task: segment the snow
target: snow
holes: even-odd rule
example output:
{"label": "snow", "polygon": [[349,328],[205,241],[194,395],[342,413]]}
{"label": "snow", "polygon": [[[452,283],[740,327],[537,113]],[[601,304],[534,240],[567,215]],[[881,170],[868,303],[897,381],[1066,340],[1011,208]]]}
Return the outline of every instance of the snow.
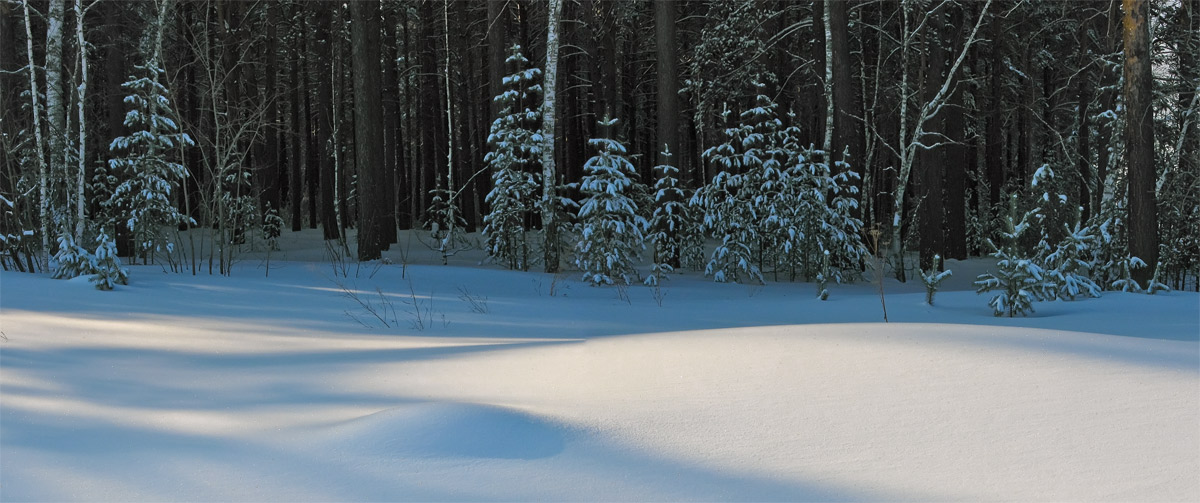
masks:
{"label": "snow", "polygon": [[[334,275],[317,230],[281,235],[266,278],[265,253],[244,253],[232,277],[167,274],[159,266],[130,266],[130,285],[100,293],[83,278],[61,281],[31,274],[0,274],[0,501],[25,501],[784,500],[1200,500],[1200,295],[1181,291],[1146,295],[1107,291],[1098,299],[1038,303],[1030,318],[998,318],[969,284],[991,261],[945,261],[956,272],[941,285],[935,306],[925,305],[923,284],[885,281],[889,323],[884,325],[875,284],[831,285],[829,301],[815,300],[811,284],[718,285],[696,273],[674,274],[660,289],[634,288],[588,287],[573,271],[558,276],[481,266],[479,250],[459,253],[444,267],[438,252],[407,232],[387,255],[392,264],[347,264],[349,279]],[[395,307],[394,327],[362,326],[347,315],[370,318],[344,289]],[[411,303],[425,308],[430,321],[424,331],[411,327]],[[473,310],[464,292],[487,305],[484,313]]]}

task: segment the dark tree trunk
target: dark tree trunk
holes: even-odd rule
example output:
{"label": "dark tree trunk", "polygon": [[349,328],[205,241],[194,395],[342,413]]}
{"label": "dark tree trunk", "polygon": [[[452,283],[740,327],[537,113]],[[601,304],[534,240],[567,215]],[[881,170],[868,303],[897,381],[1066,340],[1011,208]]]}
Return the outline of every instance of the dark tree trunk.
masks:
{"label": "dark tree trunk", "polygon": [[[678,93],[679,89],[676,58],[676,9],[674,0],[656,0],[654,4],[655,12],[655,36],[657,80],[656,84],[657,140],[654,152],[658,154],[658,163],[665,165],[676,165],[679,151],[679,112]],[[673,155],[669,158],[661,154],[666,149]]]}
{"label": "dark tree trunk", "polygon": [[[676,15],[675,2],[667,0],[656,0],[654,4],[655,10],[655,32],[657,85],[656,92],[657,138],[655,149],[658,153],[658,164],[678,166],[677,156],[682,150],[679,144],[679,126],[678,81],[676,59]],[[678,249],[669,257],[657,257],[654,259],[674,267],[679,267]],[[676,229],[663,229],[667,234],[669,239],[673,239]],[[655,174],[662,177],[665,173]]]}
{"label": "dark tree trunk", "polygon": [[[383,19],[382,62],[382,90],[384,97],[382,104],[382,121],[380,125],[384,143],[383,161],[383,176],[388,181],[387,192],[384,202],[393,222],[399,220],[399,207],[395,189],[397,181],[398,167],[398,142],[401,138],[399,123],[399,97],[396,91],[398,74],[397,59],[399,55],[395,45],[395,19],[386,12]],[[384,229],[383,239],[388,243],[397,243],[397,225],[392,225]]]}
{"label": "dark tree trunk", "polygon": [[264,215],[269,207],[281,211],[281,200],[279,183],[280,173],[279,160],[281,125],[280,109],[277,102],[287,94],[278,92],[278,77],[279,69],[277,53],[277,30],[278,10],[280,6],[276,1],[266,4],[265,32],[266,48],[264,71],[264,95],[259,98],[266,100],[266,121],[267,126],[264,130],[264,141],[256,145],[257,175],[257,184],[259,191],[259,204]]}
{"label": "dark tree trunk", "polygon": [[418,21],[421,26],[421,39],[422,48],[417,51],[420,68],[419,86],[420,96],[418,100],[421,136],[420,188],[418,192],[421,202],[421,211],[423,216],[428,208],[429,194],[432,189],[443,188],[442,182],[446,163],[443,132],[445,125],[445,117],[439,114],[441,100],[441,86],[438,76],[437,49],[443,45],[436,26],[433,2],[421,3]]}
{"label": "dark tree trunk", "polygon": [[[943,148],[944,193],[945,197],[944,212],[944,235],[943,258],[951,258],[961,260],[967,258],[966,201],[966,174],[973,161],[968,155],[963,94],[965,85],[961,82],[954,82],[954,92],[950,96],[945,111],[945,132],[950,143]],[[963,7],[952,6],[950,13],[950,26],[962,26],[964,22]],[[963,49],[966,34],[959,30],[954,41],[951,58]],[[969,63],[964,63],[964,67],[969,67]]]}
{"label": "dark tree trunk", "polygon": [[[332,113],[333,83],[332,77],[326,66],[332,62],[334,35],[332,28],[333,6],[329,4],[312,4],[319,6],[316,15],[319,21],[318,34],[321,38],[318,47],[318,79],[319,85],[317,105],[317,137],[319,165],[315,171],[319,174],[319,189],[320,216],[324,239],[328,240],[341,238],[335,208],[335,175],[332,155],[334,149],[338,148],[333,137],[332,128],[335,118]],[[316,215],[312,204],[319,199],[310,190],[310,219]],[[310,181],[314,178],[310,170]]]}
{"label": "dark tree trunk", "polygon": [[358,260],[373,260],[381,257],[381,252],[389,247],[389,228],[394,232],[394,217],[391,213],[391,178],[384,168],[383,116],[379,106],[382,100],[380,57],[379,2],[374,0],[350,2],[354,99],[355,160],[357,173],[358,215]]}
{"label": "dark tree trunk", "polygon": [[[1090,62],[1084,61],[1078,86],[1077,99],[1077,146],[1076,161],[1078,180],[1078,200],[1074,203],[1081,208],[1081,221],[1086,222],[1092,213],[1090,186],[1092,161],[1090,107],[1093,95],[1093,87],[1092,80],[1096,75],[1090,68]],[[1079,38],[1080,42],[1079,51],[1082,59],[1090,58],[1091,48],[1090,38],[1087,33],[1087,23],[1081,23]],[[1102,190],[1102,186],[1097,187]]]}
{"label": "dark tree trunk", "polygon": [[[1001,212],[1001,192],[1005,179],[1005,164],[1004,159],[1005,135],[1003,129],[1004,105],[1002,79],[1005,71],[1004,53],[1001,40],[1005,29],[1003,16],[993,15],[990,25],[990,74],[988,78],[988,113],[986,121],[985,146],[985,155],[986,177],[989,190],[988,207]],[[998,216],[992,213],[992,217]]]}
{"label": "dark tree trunk", "polygon": [[[941,270],[941,261],[935,261],[935,255],[943,255],[944,239],[943,177],[945,169],[943,156],[944,148],[921,148],[916,161],[921,172],[918,183],[921,191],[918,210],[919,242],[919,266],[923,271]],[[928,16],[925,29],[926,61],[922,89],[923,103],[931,102],[941,86],[946,67],[946,53],[943,38],[945,22],[943,12],[936,11]],[[943,111],[925,123],[928,133],[942,133],[946,131],[946,111]],[[940,136],[928,135],[922,140],[928,144],[943,141]]]}
{"label": "dark tree trunk", "polygon": [[[488,68],[490,96],[494,97],[503,92],[502,80],[505,75],[505,63],[511,44],[507,44],[508,12],[508,2],[500,0],[487,0],[488,16],[487,31],[488,51]],[[498,117],[500,112],[500,105],[492,100],[489,110],[492,118]]]}
{"label": "dark tree trunk", "polygon": [[[291,227],[292,231],[300,231],[303,227],[302,197],[304,185],[302,175],[304,171],[302,164],[307,162],[306,156],[301,153],[302,145],[308,142],[308,133],[305,100],[308,89],[306,76],[307,44],[308,35],[303,16],[296,18],[294,32],[300,40],[301,45],[291,63],[291,84],[294,88],[290,101],[292,118],[292,133],[289,137],[289,166],[288,189]],[[298,13],[293,12],[293,17]]]}
{"label": "dark tree trunk", "polygon": [[1155,187],[1156,182],[1152,104],[1152,83],[1148,11],[1149,7],[1145,0],[1123,0],[1124,92],[1126,111],[1124,137],[1129,196],[1128,214],[1129,236],[1129,254],[1145,261],[1146,267],[1134,270],[1132,276],[1144,288],[1154,273],[1158,260],[1157,214]]}

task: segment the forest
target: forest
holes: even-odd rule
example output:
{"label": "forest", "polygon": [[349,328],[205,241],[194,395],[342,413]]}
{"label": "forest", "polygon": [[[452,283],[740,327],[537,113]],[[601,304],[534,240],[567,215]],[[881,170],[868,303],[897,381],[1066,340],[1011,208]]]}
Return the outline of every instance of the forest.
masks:
{"label": "forest", "polygon": [[[406,228],[428,230],[445,257],[476,232],[492,261],[513,270],[577,268],[594,284],[650,283],[677,267],[699,269],[717,281],[849,281],[868,267],[884,267],[900,281],[935,278],[944,260],[993,255],[1000,265],[991,288],[1054,274],[1061,295],[1113,290],[1200,289],[1200,0],[728,0],[473,0],[231,1],[1,0],[0,9],[0,262],[6,270],[43,271],[63,277],[108,270],[102,282],[123,280],[116,256],[191,274],[226,274],[243,246],[271,246],[280,233],[318,227],[329,244],[362,261],[378,259]],[[638,260],[654,264],[648,276],[633,270]]]}

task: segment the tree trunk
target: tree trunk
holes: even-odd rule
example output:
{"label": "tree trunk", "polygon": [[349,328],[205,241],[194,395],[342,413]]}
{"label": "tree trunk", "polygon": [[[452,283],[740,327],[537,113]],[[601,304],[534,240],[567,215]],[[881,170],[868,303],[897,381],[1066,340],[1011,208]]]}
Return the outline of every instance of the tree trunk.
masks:
{"label": "tree trunk", "polygon": [[288,95],[278,91],[277,81],[279,72],[277,43],[278,39],[276,25],[278,21],[280,4],[275,1],[266,4],[265,35],[266,54],[264,67],[265,79],[265,94],[260,98],[266,101],[264,141],[258,144],[256,155],[256,170],[261,210],[264,215],[268,208],[273,208],[277,211],[281,210],[279,153],[280,149],[280,136],[283,132],[278,101]]}
{"label": "tree trunk", "polygon": [[82,244],[85,226],[86,152],[86,140],[87,124],[85,111],[88,80],[88,65],[86,44],[84,36],[84,22],[85,16],[81,0],[74,0],[74,10],[76,18],[76,42],[80,59],[80,74],[78,78],[77,90],[78,118],[78,160],[76,186],[76,218],[74,236],[76,243]]}
{"label": "tree trunk", "polygon": [[[917,179],[920,189],[918,213],[919,241],[919,267],[924,271],[941,270],[941,261],[935,262],[935,256],[943,254],[944,238],[944,215],[942,187],[945,168],[943,156],[944,147],[932,148],[918,148],[917,162],[921,172]],[[937,91],[942,82],[946,64],[946,53],[942,36],[945,14],[939,10],[928,15],[924,36],[926,60],[924,77],[921,91],[923,103],[931,103],[936,99]],[[920,139],[927,143],[942,142],[940,134],[945,131],[946,111],[928,120],[926,131],[930,136]]]}
{"label": "tree trunk", "polygon": [[295,90],[290,94],[292,133],[288,135],[289,155],[288,187],[291,228],[293,232],[300,231],[303,227],[302,197],[304,184],[302,176],[304,171],[302,164],[309,160],[301,152],[301,145],[308,145],[308,132],[305,101],[308,92],[307,79],[307,48],[308,32],[301,9],[295,9],[292,16],[300,18],[295,21],[294,33],[300,38],[300,47],[290,63],[291,69],[291,85]]}
{"label": "tree trunk", "polygon": [[[942,148],[941,172],[943,172],[944,216],[942,258],[967,259],[966,198],[967,171],[972,164],[966,144],[966,121],[964,115],[964,84],[955,81],[953,92],[944,111],[944,131],[950,143]],[[962,6],[950,6],[950,26],[961,26],[964,18]],[[953,53],[959,52],[964,42],[964,35],[960,30],[954,38]]]}
{"label": "tree trunk", "polygon": [[1154,139],[1152,105],[1153,98],[1148,17],[1149,8],[1146,0],[1123,0],[1124,88],[1126,111],[1124,136],[1126,147],[1125,154],[1129,195],[1128,214],[1129,236],[1129,254],[1145,261],[1146,267],[1133,271],[1132,278],[1145,288],[1154,273],[1158,260],[1157,214],[1155,188],[1156,177],[1154,157]]}
{"label": "tree trunk", "polygon": [[[679,115],[678,92],[679,88],[676,64],[676,15],[675,2],[668,0],[656,0],[654,5],[655,9],[655,22],[657,69],[657,141],[654,149],[658,152],[658,165],[676,165],[678,154],[682,152],[679,143]],[[658,257],[655,259],[664,262],[672,267],[679,267],[678,249],[673,249],[674,254],[667,257]],[[674,240],[675,228],[664,229],[668,236],[667,240]],[[657,173],[661,177],[666,173]]]}
{"label": "tree trunk", "polygon": [[560,265],[560,241],[558,229],[557,214],[560,205],[558,200],[557,189],[558,182],[555,158],[556,106],[556,90],[559,44],[559,27],[562,9],[562,0],[549,0],[546,46],[546,64],[544,72],[543,97],[543,129],[542,175],[543,189],[541,205],[541,214],[544,237],[544,264],[546,273],[558,273]]}
{"label": "tree trunk", "polygon": [[[1004,103],[1002,92],[1002,77],[1005,73],[1004,51],[1001,44],[1004,31],[1004,16],[993,16],[990,27],[990,60],[991,71],[989,76],[988,107],[985,138],[985,155],[986,177],[989,190],[988,199],[988,208],[1001,212],[1001,190],[1005,180],[1004,147],[1005,143],[1003,127]],[[997,217],[995,213],[990,217]]]}
{"label": "tree trunk", "polygon": [[[319,175],[319,209],[324,239],[328,240],[341,238],[335,203],[335,169],[332,151],[338,147],[332,131],[335,118],[333,112],[333,76],[330,70],[333,60],[334,33],[332,27],[333,9],[338,8],[330,4],[315,4],[318,23],[317,33],[319,37],[317,65],[318,70],[317,129],[317,143],[319,155],[319,165],[315,168]],[[315,218],[317,212],[311,210],[318,199],[310,190],[310,219]],[[313,178],[310,171],[309,180]]]}
{"label": "tree trunk", "polygon": [[359,261],[380,259],[382,251],[388,248],[387,229],[395,227],[390,204],[390,178],[383,168],[383,139],[382,116],[379,104],[382,100],[380,57],[379,4],[377,0],[350,2],[352,43],[352,54],[354,99],[355,160],[357,172],[358,208],[358,257]]}
{"label": "tree trunk", "polygon": [[33,40],[28,0],[24,4],[24,18],[25,24],[29,85],[35,142],[36,156],[39,168],[38,180],[39,194],[38,210],[41,241],[41,255],[39,259],[43,267],[48,263],[49,243],[48,192],[48,162],[45,155],[45,146],[40,119],[39,92],[36,77],[36,67],[33,48]]}
{"label": "tree trunk", "polygon": [[[508,21],[508,2],[499,0],[488,0],[487,5],[488,13],[488,29],[487,33],[488,49],[488,69],[490,96],[494,97],[503,92],[502,80],[505,75],[505,62],[508,51],[506,45]],[[489,108],[490,112],[489,117],[495,118],[499,116],[501,105],[493,100]]]}
{"label": "tree trunk", "polygon": [[[861,103],[856,98],[856,88],[852,75],[855,62],[851,54],[849,39],[849,30],[848,1],[835,1],[828,4],[829,16],[829,39],[832,47],[829,51],[832,62],[832,93],[835,113],[833,123],[833,148],[831,153],[831,159],[844,162],[857,167],[856,171],[863,172],[862,164],[864,160],[861,129],[857,118],[862,116]],[[842,153],[847,153],[849,157],[844,157]]]}

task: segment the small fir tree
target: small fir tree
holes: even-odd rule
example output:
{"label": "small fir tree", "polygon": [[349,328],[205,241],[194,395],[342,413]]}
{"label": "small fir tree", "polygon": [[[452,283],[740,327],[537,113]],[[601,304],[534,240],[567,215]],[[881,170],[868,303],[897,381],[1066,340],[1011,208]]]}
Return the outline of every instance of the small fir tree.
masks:
{"label": "small fir tree", "polygon": [[[576,265],[584,272],[583,279],[594,285],[629,284],[637,279],[634,263],[643,245],[643,230],[648,224],[645,219],[637,215],[637,207],[630,195],[635,181],[636,171],[626,156],[626,149],[619,141],[607,138],[595,138],[588,142],[599,152],[584,164],[585,176],[580,186],[581,192],[586,196],[578,212],[580,232],[579,242],[576,246]],[[617,120],[609,119],[600,122],[601,127],[611,129]]]}
{"label": "small fir tree", "polygon": [[[654,190],[653,212],[650,218],[648,240],[652,243],[654,251],[653,271],[645,280],[650,284],[657,284],[664,275],[673,271],[681,264],[685,246],[691,238],[688,234],[695,234],[693,222],[683,189],[679,187],[677,178],[679,171],[674,165],[666,164],[655,167],[655,171],[658,175]],[[664,150],[662,154],[668,161],[672,155],[668,150]]]}
{"label": "small fir tree", "polygon": [[1051,298],[1057,290],[1057,284],[1048,280],[1042,268],[1034,258],[1022,252],[1019,243],[1029,229],[1031,212],[1024,215],[1019,223],[1015,222],[1016,204],[1015,194],[1010,202],[1010,210],[1005,219],[1005,229],[999,232],[1000,242],[999,246],[992,239],[986,241],[993,250],[992,256],[997,258],[996,271],[979,275],[974,283],[977,287],[977,293],[996,291],[1000,292],[989,301],[989,306],[993,308],[995,316],[1007,316],[1026,315],[1033,312],[1033,302]]}
{"label": "small fir tree", "polygon": [[[747,124],[725,128],[726,141],[705,151],[704,156],[707,161],[713,163],[719,171],[710,183],[698,190],[693,196],[691,203],[704,209],[702,226],[711,236],[717,239],[717,243],[705,267],[705,274],[713,277],[716,282],[763,282],[761,270],[755,263],[754,250],[759,241],[759,216],[755,210],[756,171],[758,167],[758,157],[746,154],[746,140],[752,133],[752,127]],[[727,121],[730,112],[727,108],[722,115]]]}
{"label": "small fir tree", "polygon": [[542,115],[536,105],[540,102],[541,86],[541,69],[528,67],[528,60],[523,56],[519,45],[513,45],[506,61],[515,72],[504,78],[502,84],[505,90],[494,99],[502,106],[499,116],[492,125],[488,140],[491,149],[483,160],[492,169],[493,187],[485,199],[490,209],[484,220],[484,235],[486,239],[486,250],[489,256],[513,269],[526,270],[530,267],[530,247],[526,237],[526,222],[534,208],[539,187],[536,164],[541,157],[541,139],[538,129]]}
{"label": "small fir tree", "polygon": [[123,122],[131,134],[113,139],[108,149],[118,155],[109,161],[110,171],[122,181],[114,188],[108,202],[110,209],[125,216],[122,223],[131,231],[137,251],[147,256],[163,244],[162,228],[188,219],[178,211],[172,201],[172,190],[188,176],[185,167],[169,157],[181,147],[195,145],[190,137],[181,132],[173,119],[166,88],[159,83],[163,70],[156,65],[135,66],[143,75],[121,85],[131,93],[124,100],[130,107]]}
{"label": "small fir tree", "polygon": [[102,232],[96,239],[98,245],[93,255],[94,273],[89,279],[96,288],[102,290],[112,290],[116,284],[124,285],[128,284],[128,271],[122,267],[118,257],[115,242],[106,232]]}

